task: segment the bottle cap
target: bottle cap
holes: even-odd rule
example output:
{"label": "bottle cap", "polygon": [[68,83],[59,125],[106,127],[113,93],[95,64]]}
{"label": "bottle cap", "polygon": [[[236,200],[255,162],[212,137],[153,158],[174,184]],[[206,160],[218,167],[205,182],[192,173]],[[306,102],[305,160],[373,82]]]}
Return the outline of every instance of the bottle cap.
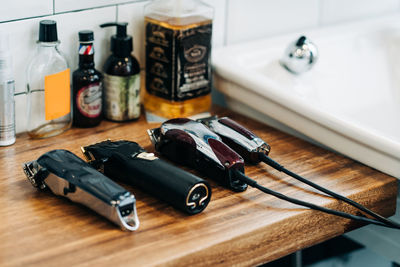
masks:
{"label": "bottle cap", "polygon": [[124,22],[119,22],[117,23],[109,23],[101,24],[100,27],[105,27],[116,26],[117,28],[117,34],[112,36],[111,39],[111,49],[110,49],[115,56],[120,57],[125,57],[130,56],[130,55],[133,50],[133,40],[132,36],[128,35],[127,34],[127,27],[128,23]]}
{"label": "bottle cap", "polygon": [[39,41],[42,42],[54,42],[58,41],[56,21],[50,20],[42,20],[41,22],[40,20],[39,37]]}
{"label": "bottle cap", "polygon": [[93,31],[89,30],[83,30],[79,32],[79,41],[82,42],[89,42],[94,40],[94,35]]}

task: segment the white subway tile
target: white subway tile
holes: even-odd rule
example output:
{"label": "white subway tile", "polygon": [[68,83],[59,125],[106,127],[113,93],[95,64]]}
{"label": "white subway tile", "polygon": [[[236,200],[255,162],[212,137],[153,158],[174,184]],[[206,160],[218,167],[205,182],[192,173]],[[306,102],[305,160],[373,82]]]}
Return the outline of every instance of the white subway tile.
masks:
{"label": "white subway tile", "polygon": [[144,6],[150,1],[145,1],[129,4],[123,4],[117,6],[118,10],[118,16],[117,20],[120,22],[128,22],[128,28],[127,30],[129,35],[133,36],[134,45],[134,49],[133,54],[138,60],[141,68],[143,69],[145,65],[145,58],[144,60],[145,52],[144,25]]}
{"label": "white subway tile", "polygon": [[214,8],[213,32],[212,43],[212,44],[214,48],[219,47],[224,45],[225,33],[225,27],[227,0],[202,0],[206,3]]}
{"label": "white subway tile", "polygon": [[[67,57],[71,71],[77,70],[78,56],[78,31],[86,29],[93,30],[95,39],[95,58],[96,68],[101,70],[105,60],[109,54],[109,40],[111,35],[114,34],[114,29],[107,28],[103,29],[99,27],[99,24],[111,21],[115,21],[116,7],[109,7],[63,14],[41,18],[30,19],[0,24],[0,31],[10,32],[10,40],[14,66],[13,66],[17,92],[25,91],[26,83],[25,77],[26,71],[26,66],[36,49],[36,42],[38,38],[39,21],[43,19],[51,19],[57,21],[58,37],[61,42],[60,49]],[[26,113],[24,101],[24,96],[16,96],[17,105],[16,116],[17,132],[25,131],[26,127]]]}
{"label": "white subway tile", "polygon": [[228,44],[247,41],[281,33],[317,26],[319,17],[319,9],[318,0],[309,0],[305,1],[293,0],[249,0],[245,1],[241,0],[228,0],[227,37]]}
{"label": "white subway tile", "polygon": [[321,0],[321,23],[326,24],[335,23],[343,21],[363,18],[381,15],[399,11],[399,1],[397,0],[332,0]]}
{"label": "white subway tile", "polygon": [[37,0],[33,1],[29,0],[13,0],[11,1],[2,1],[2,5],[0,9],[0,22],[25,18],[32,17],[47,15],[53,14],[53,0]]}
{"label": "white subway tile", "polygon": [[[55,0],[55,11],[56,13],[72,11],[100,7],[119,4],[120,3],[132,2],[134,0]],[[139,1],[141,0],[136,0]]]}
{"label": "white subway tile", "polygon": [[16,115],[15,113],[16,125],[16,132],[18,133],[25,132],[26,130],[26,105],[27,104],[26,99],[26,95],[19,95],[15,96],[15,109]]}

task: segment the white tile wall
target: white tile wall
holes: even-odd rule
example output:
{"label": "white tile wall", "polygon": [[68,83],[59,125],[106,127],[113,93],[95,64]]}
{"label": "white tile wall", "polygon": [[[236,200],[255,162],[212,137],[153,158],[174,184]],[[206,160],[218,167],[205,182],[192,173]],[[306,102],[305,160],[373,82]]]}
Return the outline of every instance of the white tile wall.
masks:
{"label": "white tile wall", "polygon": [[133,0],[56,0],[55,3],[54,7],[55,13],[66,12],[70,11],[86,9],[100,7],[110,5],[115,5],[121,3],[133,2]]}
{"label": "white tile wall", "polygon": [[53,0],[36,0],[32,1],[26,0],[13,0],[11,1],[2,1],[0,9],[0,22],[5,21],[20,19],[29,17],[33,17],[53,14]]}
{"label": "white tile wall", "polygon": [[303,28],[314,27],[318,25],[319,13],[318,0],[282,0],[278,1],[272,0],[247,0],[245,4],[243,0],[229,0],[227,24],[227,40],[228,44],[246,41],[245,40],[262,38],[271,35],[286,32]]}
{"label": "white tile wall", "polygon": [[[25,91],[25,70],[28,59],[34,51],[38,33],[38,22],[43,19],[53,19],[57,21],[58,25],[59,38],[62,42],[61,49],[67,56],[72,70],[77,68],[77,53],[78,31],[84,29],[92,29],[95,33],[96,66],[100,70],[109,52],[109,37],[114,33],[115,29],[102,29],[98,27],[99,24],[110,21],[125,21],[129,23],[128,32],[134,36],[134,54],[144,68],[144,48],[143,7],[149,0],[14,0],[5,2],[0,9],[0,31],[10,32],[11,36],[12,53],[14,58],[14,71],[17,91]],[[235,43],[301,29],[349,20],[387,14],[400,11],[400,0],[268,0],[202,0],[215,8],[215,13],[213,25],[213,43],[214,47]],[[17,132],[25,131],[25,96],[16,96],[17,108]]]}
{"label": "white tile wall", "polygon": [[204,0],[205,3],[213,7],[214,9],[214,14],[212,40],[212,44],[214,48],[217,47],[222,46],[224,45],[225,37],[225,23],[226,21],[225,16],[227,9],[226,10],[227,2],[229,0]]}
{"label": "white tile wall", "polygon": [[350,0],[321,0],[321,24],[328,24],[363,18],[380,15],[384,15],[398,11],[400,2],[397,0]]}

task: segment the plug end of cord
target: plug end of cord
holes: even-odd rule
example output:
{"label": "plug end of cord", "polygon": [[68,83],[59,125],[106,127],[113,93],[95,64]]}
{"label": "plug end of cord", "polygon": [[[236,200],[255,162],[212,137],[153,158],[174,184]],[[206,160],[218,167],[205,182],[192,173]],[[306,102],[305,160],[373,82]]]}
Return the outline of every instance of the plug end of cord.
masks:
{"label": "plug end of cord", "polygon": [[242,172],[238,170],[234,170],[233,173],[234,177],[239,180],[245,183],[250,186],[254,187],[257,183],[256,181],[252,179],[247,176]]}

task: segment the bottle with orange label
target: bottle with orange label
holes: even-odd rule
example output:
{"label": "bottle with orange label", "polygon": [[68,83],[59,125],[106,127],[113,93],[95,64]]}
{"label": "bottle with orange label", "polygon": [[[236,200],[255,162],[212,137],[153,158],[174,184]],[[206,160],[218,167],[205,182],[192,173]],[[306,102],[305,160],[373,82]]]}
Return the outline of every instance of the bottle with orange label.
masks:
{"label": "bottle with orange label", "polygon": [[72,123],[71,104],[70,71],[66,60],[57,47],[60,43],[57,36],[56,22],[52,20],[40,20],[39,39],[37,43],[37,51],[28,65],[27,70],[27,132],[30,137],[35,138],[43,138],[53,136],[61,133],[70,128]]}

